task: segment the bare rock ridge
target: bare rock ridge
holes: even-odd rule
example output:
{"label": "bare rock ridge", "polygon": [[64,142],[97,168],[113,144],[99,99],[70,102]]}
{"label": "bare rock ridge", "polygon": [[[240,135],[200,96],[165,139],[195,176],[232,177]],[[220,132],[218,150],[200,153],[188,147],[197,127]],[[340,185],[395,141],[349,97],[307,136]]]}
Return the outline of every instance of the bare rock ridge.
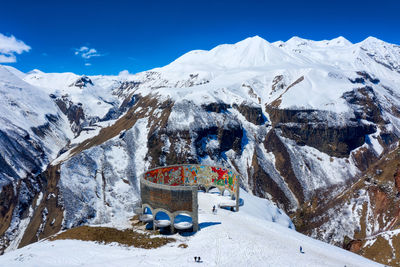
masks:
{"label": "bare rock ridge", "polygon": [[[241,187],[254,194],[271,200],[290,215],[298,230],[313,237],[350,250],[385,264],[398,263],[388,255],[399,250],[394,243],[398,239],[399,223],[398,197],[399,193],[398,149],[400,133],[400,47],[372,38],[353,44],[342,38],[320,41],[305,40],[297,37],[284,42],[270,43],[257,36],[232,44],[220,45],[209,51],[191,51],[164,67],[132,75],[110,76],[79,76],[72,73],[46,73],[35,71],[17,76],[0,66],[0,187],[0,252],[12,250],[49,236],[61,230],[88,224],[116,223],[128,220],[139,200],[138,176],[149,168],[173,164],[192,163],[224,165],[241,173]],[[377,254],[378,249],[384,251],[383,256]],[[37,96],[32,102],[27,96]]]}

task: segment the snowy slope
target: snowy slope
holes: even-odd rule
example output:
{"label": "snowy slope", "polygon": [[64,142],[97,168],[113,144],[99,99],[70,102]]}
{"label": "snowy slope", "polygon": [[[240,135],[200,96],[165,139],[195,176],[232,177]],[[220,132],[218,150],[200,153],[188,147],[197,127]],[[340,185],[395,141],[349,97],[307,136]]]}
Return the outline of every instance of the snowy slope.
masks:
{"label": "snowy slope", "polygon": [[[104,117],[116,100],[107,86],[111,86],[113,84],[111,78],[103,78],[104,82],[99,87],[95,82],[94,84],[88,83],[81,87],[77,86],[76,83],[79,79],[87,76],[81,76],[71,73],[45,73],[37,70],[27,74],[24,78],[25,81],[31,84],[45,89],[49,95],[52,94],[56,97],[64,96],[74,103],[79,103],[83,104],[85,113],[89,116],[95,117],[96,116],[100,118]],[[110,80],[111,82],[105,83]]]}
{"label": "snowy slope", "polygon": [[[201,229],[197,234],[190,236],[175,234],[174,236],[178,241],[157,249],[148,250],[115,245],[104,245],[88,242],[72,240],[42,241],[0,256],[0,265],[9,266],[130,266],[140,265],[153,266],[189,266],[199,264],[194,262],[193,257],[199,255],[206,266],[349,266],[379,266],[377,264],[350,252],[344,250],[307,237],[287,227],[292,225],[287,216],[267,201],[258,198],[241,191],[241,195],[244,200],[244,205],[237,214],[220,208],[215,216],[211,211],[212,207],[227,198],[210,193],[199,193],[199,220]],[[189,246],[183,250],[177,246],[183,242]],[[305,254],[298,252],[301,245]]]}
{"label": "snowy slope", "polygon": [[6,163],[2,163],[3,170],[0,174],[0,184],[5,184],[14,178],[23,178],[35,168],[37,173],[43,166],[42,164],[47,163],[55,158],[60,149],[65,146],[67,141],[72,135],[64,116],[43,89],[29,84],[22,80],[26,75],[12,67],[0,65],[0,129],[2,136],[0,143],[0,156]]}
{"label": "snowy slope", "polygon": [[[0,92],[1,96],[0,101],[0,113],[2,118],[8,120],[18,127],[25,129],[38,126],[47,122],[45,115],[48,114],[57,114],[58,110],[55,104],[50,99],[48,95],[39,87],[35,87],[25,82],[14,73],[17,73],[8,67],[0,66]],[[2,123],[0,126],[3,130],[7,127],[7,123]]]}

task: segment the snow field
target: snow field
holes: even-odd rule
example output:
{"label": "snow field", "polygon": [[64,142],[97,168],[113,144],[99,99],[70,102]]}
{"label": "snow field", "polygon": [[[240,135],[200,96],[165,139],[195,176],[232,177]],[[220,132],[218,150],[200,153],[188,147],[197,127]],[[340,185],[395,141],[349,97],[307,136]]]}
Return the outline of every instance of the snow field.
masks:
{"label": "snow field", "polygon": [[[75,240],[42,241],[0,256],[0,265],[5,266],[129,266],[197,266],[194,260],[194,256],[200,256],[204,266],[364,266],[379,266],[377,264],[352,253],[305,236],[295,231],[289,218],[281,211],[268,201],[250,195],[242,190],[241,195],[245,203],[237,213],[219,208],[216,214],[212,214],[212,207],[227,199],[217,194],[199,192],[199,221],[201,230],[194,235],[176,234],[170,237],[176,238],[177,242],[155,249],[148,250],[129,247],[123,247],[116,244],[105,245]],[[188,244],[187,248],[178,248],[181,243]],[[298,252],[301,245],[305,254]]]}

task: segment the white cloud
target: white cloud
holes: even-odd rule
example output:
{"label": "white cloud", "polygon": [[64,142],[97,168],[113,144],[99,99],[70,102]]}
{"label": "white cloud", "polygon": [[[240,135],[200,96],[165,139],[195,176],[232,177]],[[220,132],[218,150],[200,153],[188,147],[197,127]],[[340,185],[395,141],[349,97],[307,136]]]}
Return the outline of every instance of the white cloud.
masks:
{"label": "white cloud", "polygon": [[127,70],[124,70],[120,71],[118,75],[121,76],[126,76],[130,75],[129,71]]}
{"label": "white cloud", "polygon": [[91,66],[93,64],[89,63],[85,63],[85,66]]}
{"label": "white cloud", "polygon": [[27,45],[22,41],[21,40],[17,40],[14,36],[6,36],[0,33],[0,63],[12,63],[16,62],[16,58],[15,54],[20,54],[28,51],[32,48],[31,47]]}
{"label": "white cloud", "polygon": [[99,53],[98,53],[96,49],[87,47],[85,46],[83,46],[78,49],[75,49],[75,55],[78,55],[85,59],[91,59],[89,58],[94,57],[103,56]]}
{"label": "white cloud", "polygon": [[14,63],[16,62],[16,58],[15,55],[6,55],[0,54],[0,63]]}

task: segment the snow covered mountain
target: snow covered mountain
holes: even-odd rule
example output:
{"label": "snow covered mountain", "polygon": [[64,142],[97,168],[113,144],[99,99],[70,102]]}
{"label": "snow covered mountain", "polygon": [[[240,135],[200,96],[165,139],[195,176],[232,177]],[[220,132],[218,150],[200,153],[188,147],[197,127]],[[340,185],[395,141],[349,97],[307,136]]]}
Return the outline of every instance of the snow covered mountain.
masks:
{"label": "snow covered mountain", "polygon": [[[29,135],[40,143],[35,146],[26,145],[12,153],[8,145],[0,151],[1,158],[12,158],[15,163],[3,165],[27,170],[23,151],[46,151],[47,158],[35,165],[39,171],[30,170],[15,176],[9,175],[11,167],[2,168],[0,175],[2,207],[0,213],[2,247],[9,250],[31,243],[65,229],[85,224],[112,224],[119,225],[130,218],[138,201],[138,176],[148,168],[163,165],[186,163],[219,164],[234,168],[242,175],[241,188],[273,202],[290,215],[298,230],[326,242],[351,249],[373,259],[363,246],[373,237],[398,228],[397,189],[394,177],[396,168],[377,169],[376,164],[390,155],[397,148],[400,134],[400,47],[371,37],[354,45],[342,37],[323,41],[313,41],[294,37],[285,42],[270,43],[256,35],[235,44],[220,45],[209,51],[196,50],[185,54],[167,66],[132,75],[110,76],[81,76],[70,73],[44,73],[37,70],[25,74],[9,67],[1,67],[1,93],[11,98],[4,101],[8,108],[1,115],[3,128],[13,123],[14,138],[20,140],[25,137],[15,129],[34,132]],[[15,115],[11,108],[20,112],[36,112],[41,120],[32,125],[28,115]],[[400,263],[400,258],[375,258],[385,264]],[[44,124],[51,128],[42,135],[32,130]],[[29,187],[19,186],[29,175],[33,177]],[[21,96],[9,92],[20,87]],[[391,213],[384,208],[376,209],[376,205],[391,208]],[[396,248],[389,244],[386,250],[393,252]],[[36,108],[35,103],[47,103]],[[358,190],[349,192],[356,184]],[[391,240],[398,234],[389,234]],[[353,244],[361,244],[357,250]]]}

